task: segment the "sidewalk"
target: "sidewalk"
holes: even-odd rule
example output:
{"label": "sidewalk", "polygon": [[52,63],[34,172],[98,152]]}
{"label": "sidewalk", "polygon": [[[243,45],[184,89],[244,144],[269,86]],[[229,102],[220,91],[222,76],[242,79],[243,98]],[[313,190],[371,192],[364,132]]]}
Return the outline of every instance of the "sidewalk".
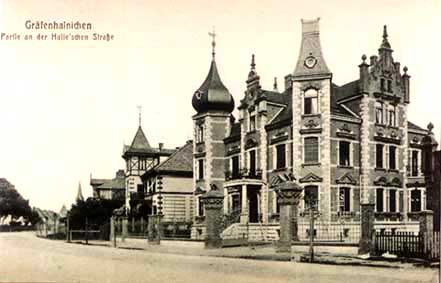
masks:
{"label": "sidewalk", "polygon": [[[237,258],[259,260],[285,261],[304,262],[309,262],[308,246],[293,245],[291,254],[283,253],[277,253],[274,245],[270,244],[253,246],[232,247],[219,249],[204,249],[204,242],[190,241],[177,241],[163,240],[160,245],[149,245],[146,239],[141,239],[127,238],[123,243],[119,238],[117,244],[117,248],[143,251],[147,251],[153,253],[162,253],[183,255],[190,256],[207,256],[216,257]],[[415,266],[423,266],[424,260],[408,260],[404,261],[399,259],[389,260],[379,257],[367,260],[358,258],[356,252],[356,248],[349,249],[345,247],[339,248],[334,247],[333,251],[330,247],[322,246],[314,246],[314,263],[322,264],[341,265],[363,266],[393,268],[415,268]],[[112,247],[112,243],[108,241],[89,241],[89,245],[97,245],[101,246]]]}

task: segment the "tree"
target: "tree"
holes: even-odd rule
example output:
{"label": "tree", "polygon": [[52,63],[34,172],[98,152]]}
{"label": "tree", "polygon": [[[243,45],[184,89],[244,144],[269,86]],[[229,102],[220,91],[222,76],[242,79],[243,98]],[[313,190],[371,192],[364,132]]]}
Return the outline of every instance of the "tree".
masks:
{"label": "tree", "polygon": [[5,186],[0,186],[0,217],[3,216],[11,215],[13,220],[23,216],[25,219],[30,220],[32,216],[32,210],[29,205],[29,201],[24,199],[13,186],[9,184]]}
{"label": "tree", "polygon": [[117,209],[123,205],[123,201],[119,200],[112,200],[93,198],[88,198],[86,201],[82,200],[78,200],[76,204],[73,204],[71,209],[69,212],[69,216],[70,224],[73,229],[84,229],[87,217],[88,224],[93,225],[102,225],[108,222],[112,214],[113,210]]}

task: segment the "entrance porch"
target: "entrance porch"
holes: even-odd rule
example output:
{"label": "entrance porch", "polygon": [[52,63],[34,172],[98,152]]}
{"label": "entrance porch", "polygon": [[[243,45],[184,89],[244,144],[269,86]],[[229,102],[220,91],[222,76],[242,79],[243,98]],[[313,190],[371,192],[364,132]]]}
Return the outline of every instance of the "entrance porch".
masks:
{"label": "entrance porch", "polygon": [[261,217],[262,213],[261,206],[261,193],[262,185],[258,184],[236,184],[229,186],[225,186],[224,191],[224,213],[230,216],[231,224],[239,222],[242,224],[253,223],[257,223],[261,222]]}

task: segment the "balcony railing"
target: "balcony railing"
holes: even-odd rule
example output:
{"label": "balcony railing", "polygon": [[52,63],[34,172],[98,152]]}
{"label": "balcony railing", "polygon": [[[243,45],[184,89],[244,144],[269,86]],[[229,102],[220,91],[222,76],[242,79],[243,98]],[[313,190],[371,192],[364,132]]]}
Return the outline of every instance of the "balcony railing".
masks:
{"label": "balcony railing", "polygon": [[261,169],[251,170],[247,168],[243,168],[238,171],[225,171],[225,177],[227,181],[229,180],[244,179],[242,178],[249,179],[261,179],[262,177],[262,171]]}

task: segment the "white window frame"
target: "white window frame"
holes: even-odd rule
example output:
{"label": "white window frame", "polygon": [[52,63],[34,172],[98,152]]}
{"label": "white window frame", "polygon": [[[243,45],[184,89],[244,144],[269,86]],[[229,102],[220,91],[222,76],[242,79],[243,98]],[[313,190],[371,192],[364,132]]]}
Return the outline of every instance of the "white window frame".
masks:
{"label": "white window frame", "polygon": [[302,152],[302,158],[303,164],[312,164],[305,161],[305,139],[308,138],[314,137],[318,139],[318,159],[317,163],[320,163],[321,161],[320,154],[321,156],[321,140],[320,136],[316,135],[305,135],[304,137],[303,135]]}
{"label": "white window frame", "polygon": [[306,187],[312,186],[316,186],[318,189],[318,210],[320,213],[321,201],[321,196],[320,198],[321,188],[320,183],[314,182],[313,182],[305,185],[304,186],[305,189],[302,191],[301,200],[303,201],[300,201],[301,205],[301,210],[304,211],[305,211],[305,202],[304,200]]}
{"label": "white window frame", "polygon": [[[302,114],[305,115],[315,115],[320,113],[320,91],[317,89],[313,88],[309,88],[304,91],[302,91],[302,101],[301,105],[302,109]],[[305,111],[305,103],[306,93],[311,90],[312,90],[316,91],[317,97],[317,109],[315,113],[310,113],[306,114]]]}
{"label": "white window frame", "polygon": [[342,166],[344,165],[340,165],[340,143],[341,141],[350,143],[349,144],[349,163],[348,167],[353,167],[353,143],[351,140],[345,139],[339,139],[337,143],[337,164],[338,166]]}
{"label": "white window frame", "polygon": [[342,184],[344,185],[340,185],[336,188],[338,189],[337,194],[338,203],[337,204],[337,212],[345,212],[347,211],[340,211],[340,201],[339,203],[340,189],[343,188],[349,188],[350,201],[349,210],[349,211],[346,212],[352,212],[354,211],[354,186],[352,185]]}

